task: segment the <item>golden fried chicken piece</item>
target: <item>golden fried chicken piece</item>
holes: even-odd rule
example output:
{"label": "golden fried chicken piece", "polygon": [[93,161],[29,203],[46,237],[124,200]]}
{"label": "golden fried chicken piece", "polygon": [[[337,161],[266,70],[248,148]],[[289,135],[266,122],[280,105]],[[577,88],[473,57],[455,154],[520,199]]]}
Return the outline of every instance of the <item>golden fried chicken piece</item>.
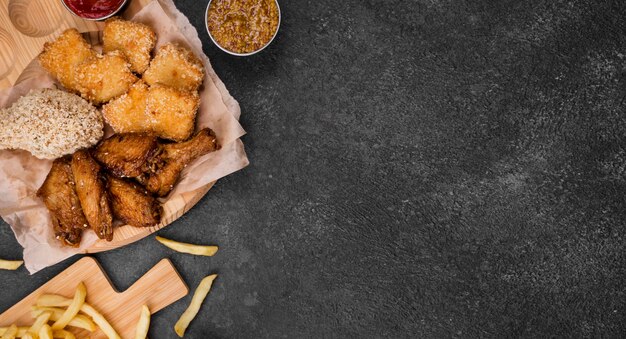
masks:
{"label": "golden fried chicken piece", "polygon": [[156,43],[156,34],[148,25],[124,20],[118,17],[114,17],[105,21],[105,26],[103,32],[103,52],[109,52],[117,50],[121,51],[130,62],[132,71],[141,74],[145,72],[148,67],[150,60],[150,54]]}
{"label": "golden fried chicken piece", "polygon": [[155,156],[160,149],[156,136],[139,133],[123,133],[116,134],[101,142],[95,149],[93,155],[108,170],[114,175],[120,177],[136,177],[144,172],[144,166],[147,160]]}
{"label": "golden fried chicken piece", "polygon": [[90,226],[99,238],[111,241],[113,237],[112,215],[108,195],[105,189],[105,183],[100,170],[100,166],[91,156],[87,150],[79,150],[72,155],[71,168],[74,176],[77,194],[84,214]]}
{"label": "golden fried chicken piece", "polygon": [[114,51],[103,55],[99,55],[93,60],[77,66],[76,76],[77,78],[77,86],[81,96],[95,104],[99,104],[107,102],[112,99],[125,93],[130,89],[131,85],[137,81],[137,78],[130,69],[130,65],[121,52]]}
{"label": "golden fried chicken piece", "polygon": [[96,52],[92,49],[90,44],[86,41],[76,29],[72,28],[65,31],[54,41],[45,43],[43,51],[38,58],[41,65],[44,68],[59,80],[64,87],[71,91],[78,92],[77,77],[77,66],[96,57]]}
{"label": "golden fried chicken piece", "polygon": [[196,113],[200,103],[197,93],[184,92],[168,87],[156,85],[149,88],[144,82],[139,81],[133,85],[128,93],[114,100],[103,106],[102,111],[104,117],[107,122],[117,133],[142,132],[154,134],[162,138],[178,141],[187,140],[193,132]]}
{"label": "golden fried chicken piece", "polygon": [[74,247],[79,246],[82,234],[82,230],[89,225],[83,213],[78,196],[75,189],[75,183],[70,163],[70,157],[63,157],[55,160],[44,182],[37,192],[38,196],[43,199],[44,203],[49,210],[55,235],[63,244]]}
{"label": "golden fried chicken piece", "polygon": [[157,200],[146,192],[142,187],[135,183],[112,176],[108,176],[108,187],[111,199],[111,202],[114,215],[125,223],[137,227],[147,227],[157,225],[160,221],[162,208]]}
{"label": "golden fried chicken piece", "polygon": [[149,160],[147,167],[148,171],[137,179],[143,184],[148,191],[158,196],[165,196],[172,190],[182,171],[187,165],[196,159],[210,152],[220,149],[214,133],[210,128],[204,128],[196,133],[193,138],[188,141],[179,143],[162,144],[163,151],[155,157]]}
{"label": "golden fried chicken piece", "polygon": [[158,49],[153,60],[151,61],[149,66],[143,76],[144,81],[150,85],[161,84],[185,91],[196,91],[202,83],[204,76],[204,71],[202,63],[190,50],[176,44],[166,44]]}

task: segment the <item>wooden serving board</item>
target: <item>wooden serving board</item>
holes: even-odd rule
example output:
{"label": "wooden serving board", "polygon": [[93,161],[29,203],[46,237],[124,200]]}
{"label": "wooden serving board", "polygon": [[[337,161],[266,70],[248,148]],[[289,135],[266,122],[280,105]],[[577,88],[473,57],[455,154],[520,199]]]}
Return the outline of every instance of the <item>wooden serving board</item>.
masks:
{"label": "wooden serving board", "polygon": [[[0,326],[9,326],[13,324],[20,326],[30,326],[34,320],[31,315],[31,306],[36,304],[37,298],[43,294],[58,294],[72,299],[77,284],[81,281],[85,283],[87,290],[86,302],[102,313],[122,338],[133,338],[141,307],[145,303],[153,314],[188,294],[188,288],[172,264],[168,259],[163,259],[129,288],[123,292],[118,292],[112,285],[110,281],[96,260],[90,257],[84,257],[0,315]],[[79,339],[89,336],[94,339],[107,338],[100,330],[92,333],[85,330],[68,327]]]}
{"label": "wooden serving board", "polygon": [[[72,27],[76,28],[81,32],[90,32],[88,39],[93,44],[99,43],[97,32],[103,29],[103,22],[84,20],[70,13],[64,6],[61,0],[0,0],[0,89],[8,88],[16,84],[20,76],[26,76],[26,68],[37,55],[42,51],[44,43],[53,40],[66,29]],[[113,240],[109,242],[100,239],[83,253],[96,253],[120,247],[138,240],[172,223],[195,205],[207,192],[213,186],[214,182],[196,190],[170,200],[163,206],[164,211],[161,223],[157,226],[145,228],[136,228],[128,225],[116,228]],[[130,0],[121,15],[128,18],[132,16],[153,0]]]}

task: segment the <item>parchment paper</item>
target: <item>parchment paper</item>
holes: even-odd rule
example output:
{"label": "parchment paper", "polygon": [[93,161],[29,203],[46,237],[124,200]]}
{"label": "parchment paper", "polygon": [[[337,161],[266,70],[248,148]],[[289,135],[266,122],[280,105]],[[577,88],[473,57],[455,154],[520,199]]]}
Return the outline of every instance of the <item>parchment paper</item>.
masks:
{"label": "parchment paper", "polygon": [[[208,58],[202,51],[202,45],[197,32],[184,15],[177,10],[172,0],[155,0],[135,14],[129,14],[126,19],[144,23],[152,27],[157,34],[157,47],[169,42],[177,42],[188,47],[203,60],[205,71],[205,78],[200,92],[201,102],[197,117],[197,129],[208,127],[214,130],[222,147],[219,151],[206,155],[192,163],[183,171],[180,181],[164,202],[180,194],[192,191],[249,165],[240,137],[246,133],[239,123],[240,109],[236,100],[231,96],[212,68]],[[36,197],[36,192],[43,182],[51,166],[52,161],[38,159],[25,151],[1,150],[0,155],[0,215],[11,227],[18,241],[24,248],[23,256],[26,267],[31,274],[83,251],[94,244],[97,239],[94,232],[88,230],[83,233],[83,239],[79,248],[62,247],[54,237],[49,214],[42,201]],[[33,61],[22,74],[14,87],[0,91],[0,107],[8,107],[21,96],[36,88],[50,88],[56,86],[55,81],[41,68],[37,62]]]}

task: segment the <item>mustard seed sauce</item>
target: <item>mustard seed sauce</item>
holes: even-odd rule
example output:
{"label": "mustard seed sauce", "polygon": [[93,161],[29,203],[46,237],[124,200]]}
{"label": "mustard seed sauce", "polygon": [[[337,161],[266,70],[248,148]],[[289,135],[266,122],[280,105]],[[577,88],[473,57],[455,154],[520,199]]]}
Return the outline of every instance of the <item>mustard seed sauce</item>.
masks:
{"label": "mustard seed sauce", "polygon": [[241,54],[253,52],[262,48],[272,39],[278,27],[279,15],[277,6],[275,0],[212,0],[208,10],[207,22],[210,33],[217,44],[226,49],[232,52]]}

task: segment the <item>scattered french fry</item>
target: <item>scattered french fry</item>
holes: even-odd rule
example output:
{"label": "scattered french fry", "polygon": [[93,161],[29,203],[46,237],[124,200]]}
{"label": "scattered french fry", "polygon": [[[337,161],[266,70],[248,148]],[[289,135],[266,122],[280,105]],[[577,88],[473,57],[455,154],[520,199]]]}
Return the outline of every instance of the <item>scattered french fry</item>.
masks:
{"label": "scattered french fry", "polygon": [[53,339],[53,336],[52,329],[48,324],[44,324],[41,328],[39,332],[39,339]]}
{"label": "scattered french fry", "polygon": [[15,270],[19,268],[23,263],[23,261],[19,260],[6,260],[0,259],[0,269],[7,270]]}
{"label": "scattered french fry", "polygon": [[2,337],[0,338],[3,339],[13,339],[16,337],[18,330],[17,326],[14,324],[13,324],[4,332]]}
{"label": "scattered french fry", "polygon": [[[79,310],[92,318],[94,323],[102,330],[109,339],[120,339],[120,337],[103,315],[90,305],[85,302]],[[68,307],[72,303],[72,299],[69,299],[62,296],[50,294],[44,294],[38,298],[37,303],[38,306],[56,307]]]}
{"label": "scattered french fry", "polygon": [[168,239],[159,236],[155,236],[156,240],[167,247],[173,250],[178,252],[204,256],[213,256],[218,250],[218,246],[212,246],[198,245],[180,242]]}
{"label": "scattered french fry", "polygon": [[150,322],[150,311],[147,305],[143,305],[141,309],[140,317],[137,324],[136,330],[135,339],[143,339],[147,338]]}
{"label": "scattered french fry", "polygon": [[[95,331],[97,328],[96,324],[88,317],[82,314],[78,314],[66,325],[81,328],[87,330],[91,332]],[[65,310],[60,308],[48,307],[34,306],[32,313],[33,317],[36,317],[40,314],[46,311],[52,312],[50,319],[50,321],[56,321],[61,318]]]}
{"label": "scattered french fry", "polygon": [[195,318],[204,300],[208,294],[211,288],[213,282],[218,275],[214,274],[206,277],[202,280],[196,289],[193,296],[190,304],[181,316],[177,322],[174,327],[175,331],[179,337],[183,337],[185,331],[189,325],[191,321]]}
{"label": "scattered french fry", "polygon": [[74,335],[70,332],[65,330],[55,330],[57,331],[53,331],[53,338],[68,339],[76,339]]}
{"label": "scattered french fry", "polygon": [[57,330],[63,329],[73,318],[77,315],[85,301],[86,295],[87,293],[86,288],[83,282],[80,282],[78,285],[72,302],[59,319],[52,325],[52,329]]}
{"label": "scattered french fry", "polygon": [[[28,333],[26,333],[22,336],[21,337],[23,339],[35,339],[35,336],[34,338],[33,334],[26,332]],[[19,338],[20,336],[18,335],[19,336],[15,336]]]}

